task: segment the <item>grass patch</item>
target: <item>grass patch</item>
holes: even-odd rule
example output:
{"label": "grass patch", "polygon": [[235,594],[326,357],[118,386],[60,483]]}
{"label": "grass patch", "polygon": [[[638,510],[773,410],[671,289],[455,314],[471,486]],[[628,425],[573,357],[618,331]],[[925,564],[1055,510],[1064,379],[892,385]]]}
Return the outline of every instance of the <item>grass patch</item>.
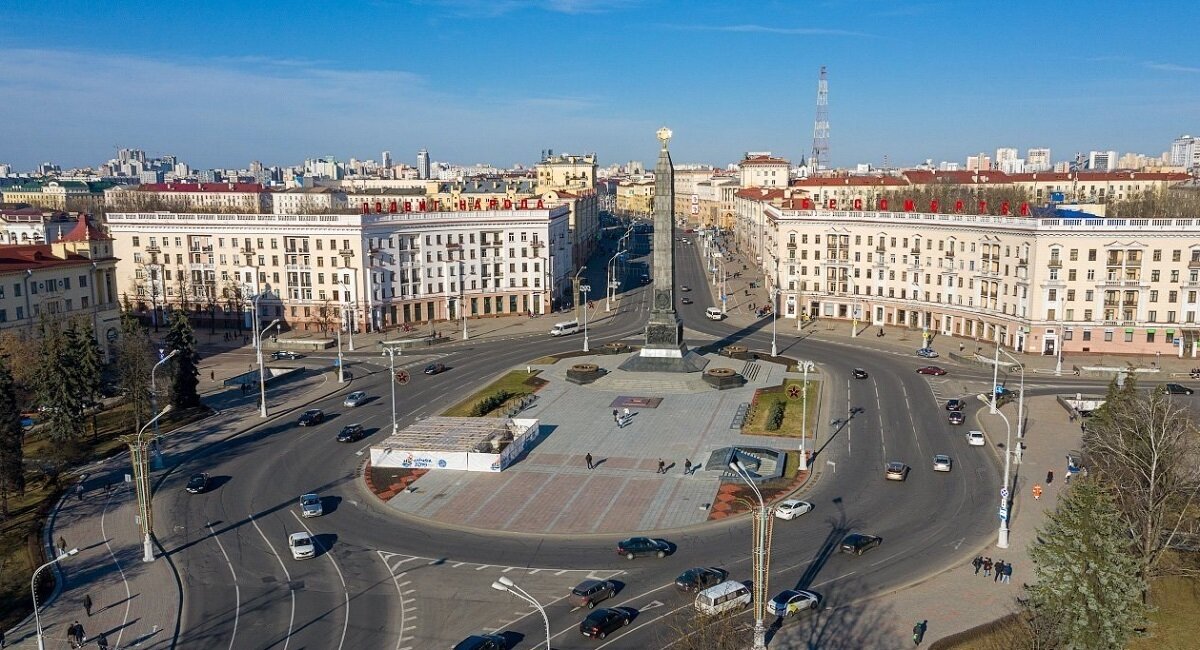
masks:
{"label": "grass patch", "polygon": [[[803,394],[793,400],[787,393],[789,386],[795,386],[799,391],[804,391],[804,381],[789,380],[780,386],[757,390],[746,421],[742,428],[742,434],[779,436],[800,438],[802,421],[807,418],[804,429],[808,438],[812,438],[815,424],[815,414],[818,408],[819,390],[819,382],[812,380],[808,381],[807,415],[803,414],[804,398]],[[783,409],[782,419],[778,419],[779,409]]]}
{"label": "grass patch", "polygon": [[[462,401],[452,406],[442,413],[443,416],[458,417],[486,416],[502,410],[510,403],[535,392],[548,382],[537,377],[540,371],[527,372],[523,370],[514,370],[507,373]],[[487,405],[481,409],[480,405]]]}
{"label": "grass patch", "polygon": [[[43,527],[51,509],[69,482],[42,470],[41,460],[62,456],[51,452],[60,451],[54,443],[48,439],[40,426],[26,433],[24,448],[26,463],[26,490],[24,495],[10,495],[9,500],[9,517],[0,522],[0,627],[6,630],[32,612],[29,588],[29,580],[33,570],[46,560],[41,540]],[[117,436],[132,432],[123,425],[128,415],[128,406],[122,404],[97,414],[97,431],[95,437],[91,437],[89,421],[85,435],[69,449],[75,465],[110,456],[126,448]],[[171,412],[160,421],[160,431],[165,433],[208,415],[207,409],[187,412]],[[39,601],[53,590],[53,572],[43,570],[39,584]],[[70,464],[62,469],[64,474],[74,469]]]}

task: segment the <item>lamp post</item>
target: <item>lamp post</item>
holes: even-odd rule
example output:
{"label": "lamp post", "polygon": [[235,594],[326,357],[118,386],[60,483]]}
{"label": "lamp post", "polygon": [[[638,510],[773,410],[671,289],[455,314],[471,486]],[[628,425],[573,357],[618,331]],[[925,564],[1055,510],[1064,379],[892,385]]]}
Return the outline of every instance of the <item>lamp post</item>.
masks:
{"label": "lamp post", "polygon": [[[1058,325],[1058,334],[1056,342],[1056,357],[1055,376],[1061,376],[1062,372],[1062,359],[1063,337],[1064,333],[1063,322],[1061,318],[1062,310],[1062,298],[1059,296],[1057,315],[1059,316]],[[1020,422],[1018,427],[1020,431]]]}
{"label": "lamp post", "polygon": [[1008,508],[1010,477],[1011,466],[1010,459],[1011,427],[1007,418],[1002,411],[998,410],[994,412],[1002,418],[1006,426],[1005,464],[1003,482],[1001,488],[1000,508],[999,512],[1000,518],[997,546],[1002,549],[1009,547]]}
{"label": "lamp post", "polygon": [[38,574],[44,569],[68,557],[74,556],[79,552],[79,548],[72,548],[41,565],[34,571],[31,580],[31,593],[34,605],[35,619],[35,627],[38,650],[45,650],[43,635],[40,623],[40,617],[39,608],[37,600],[36,586]]}
{"label": "lamp post", "polygon": [[737,458],[735,447],[733,456],[728,466],[750,486],[758,500],[759,506],[756,510],[754,522],[753,577],[755,594],[753,600],[755,615],[753,650],[766,650],[765,635],[766,630],[764,622],[766,605],[766,595],[768,591],[768,554],[771,520],[768,511],[760,491],[751,479],[748,473]]}
{"label": "lamp post", "polygon": [[395,345],[385,345],[383,354],[389,357],[390,387],[391,385],[391,406],[392,414],[393,434],[398,433],[398,425],[396,415],[396,380],[394,362],[395,357],[398,351],[402,356],[402,350],[401,346]]}
{"label": "lamp post", "polygon": [[777,286],[772,289],[771,295],[772,297],[772,339],[771,356],[774,357],[778,356],[776,333],[777,309],[777,304],[780,291]]}
{"label": "lamp post", "polygon": [[123,435],[120,439],[129,446],[141,527],[144,538],[144,562],[152,562],[154,558],[152,542],[153,529],[151,499],[152,495],[149,480],[149,470],[146,456],[147,446],[143,436],[146,430],[160,418],[172,410],[172,405],[168,404],[148,422],[140,428],[136,435],[130,434]]}
{"label": "lamp post", "polygon": [[847,272],[846,278],[853,294],[853,301],[851,307],[852,311],[851,318],[851,337],[857,337],[858,328],[857,323],[859,312],[859,307],[857,287],[851,275]]}
{"label": "lamp post", "polygon": [[605,312],[610,311],[610,295],[615,294],[615,289],[616,281],[613,272],[613,262],[619,258],[623,254],[624,250],[618,250],[610,259],[607,264],[607,269],[606,278],[607,282],[605,302]]}
{"label": "lamp post", "polygon": [[[152,412],[158,412],[157,399],[157,394],[155,377],[155,373],[159,367],[178,354],[179,350],[175,349],[164,356],[152,367],[150,391],[151,408]],[[157,423],[157,419],[153,419],[154,427],[154,437],[157,441],[159,434],[159,429]],[[156,452],[155,457],[157,466],[161,467],[161,456],[156,447]]]}
{"label": "lamp post", "polygon": [[337,329],[337,344],[338,350],[337,355],[338,377],[338,383],[345,383],[344,370],[344,360],[342,346],[342,329],[345,323],[345,319],[344,310],[339,310],[339,323]]}
{"label": "lamp post", "polygon": [[[579,268],[574,276],[572,286],[573,289],[572,300],[577,301],[580,290],[580,277],[582,273],[586,271],[587,267],[585,266]],[[578,320],[578,305],[576,308],[576,320]]]}
{"label": "lamp post", "polygon": [[550,628],[546,612],[542,605],[530,595],[518,586],[510,579],[505,576],[501,576],[498,580],[494,581],[491,586],[494,589],[515,595],[532,605],[539,611],[543,618],[545,627],[546,637],[546,650],[551,650],[551,643]]}
{"label": "lamp post", "polygon": [[808,382],[808,375],[809,369],[812,364],[812,361],[805,361],[803,368],[803,386],[802,405],[801,428],[800,457],[800,471],[807,471],[808,467],[808,461],[806,451],[806,439],[807,404]]}
{"label": "lamp post", "polygon": [[[274,319],[268,326],[260,331],[256,328],[257,336],[256,349],[257,361],[259,368],[260,390],[260,417],[264,418],[268,417],[265,392],[265,368],[262,350],[262,338],[266,332],[279,323],[279,319]],[[255,311],[257,322],[257,307]]]}
{"label": "lamp post", "polygon": [[[1023,439],[1024,411],[1024,384],[1025,370],[1024,365],[1009,353],[997,346],[997,351],[1002,352],[1017,365],[1021,373],[1018,397],[1018,423],[1017,432],[1018,444],[1015,454],[1015,463],[1020,465],[1022,456],[1021,443]],[[996,406],[996,377],[994,376],[991,405],[993,414],[999,412]],[[995,362],[998,370],[998,354]]]}
{"label": "lamp post", "polygon": [[587,297],[591,289],[590,285],[584,284],[579,286],[583,296],[581,305],[583,312],[583,352],[589,352],[588,323],[588,310]]}

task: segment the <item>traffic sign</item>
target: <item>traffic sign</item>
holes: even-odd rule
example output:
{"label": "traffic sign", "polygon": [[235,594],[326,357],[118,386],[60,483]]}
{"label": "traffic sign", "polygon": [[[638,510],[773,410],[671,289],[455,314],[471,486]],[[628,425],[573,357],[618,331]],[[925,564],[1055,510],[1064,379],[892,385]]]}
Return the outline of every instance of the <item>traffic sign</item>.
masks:
{"label": "traffic sign", "polygon": [[1009,491],[1006,487],[1002,487],[1000,493],[1002,498],[1007,498],[1009,495]]}
{"label": "traffic sign", "polygon": [[395,379],[399,384],[404,385],[408,383],[410,379],[408,372],[402,370],[395,373]]}
{"label": "traffic sign", "polygon": [[1008,516],[1008,508],[1000,508],[998,513],[1000,520],[1007,520]]}

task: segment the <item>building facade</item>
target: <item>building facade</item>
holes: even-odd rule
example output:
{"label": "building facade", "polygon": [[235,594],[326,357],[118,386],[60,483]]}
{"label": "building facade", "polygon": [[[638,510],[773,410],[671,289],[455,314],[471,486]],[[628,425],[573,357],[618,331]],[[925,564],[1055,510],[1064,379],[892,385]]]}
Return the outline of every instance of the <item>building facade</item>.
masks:
{"label": "building facade", "polygon": [[769,154],[747,154],[745,158],[738,164],[740,176],[740,184],[742,188],[755,187],[787,187],[789,183],[789,164],[787,160],[774,157]]}

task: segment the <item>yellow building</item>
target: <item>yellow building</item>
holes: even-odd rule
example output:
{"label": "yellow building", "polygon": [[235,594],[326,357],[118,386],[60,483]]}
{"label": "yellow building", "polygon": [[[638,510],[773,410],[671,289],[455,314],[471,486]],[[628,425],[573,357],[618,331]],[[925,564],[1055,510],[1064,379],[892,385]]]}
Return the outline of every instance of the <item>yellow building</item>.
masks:
{"label": "yellow building", "polygon": [[618,182],[616,197],[616,209],[619,214],[627,216],[643,216],[651,214],[654,194],[654,182],[653,178],[638,177],[640,178],[622,180]]}

